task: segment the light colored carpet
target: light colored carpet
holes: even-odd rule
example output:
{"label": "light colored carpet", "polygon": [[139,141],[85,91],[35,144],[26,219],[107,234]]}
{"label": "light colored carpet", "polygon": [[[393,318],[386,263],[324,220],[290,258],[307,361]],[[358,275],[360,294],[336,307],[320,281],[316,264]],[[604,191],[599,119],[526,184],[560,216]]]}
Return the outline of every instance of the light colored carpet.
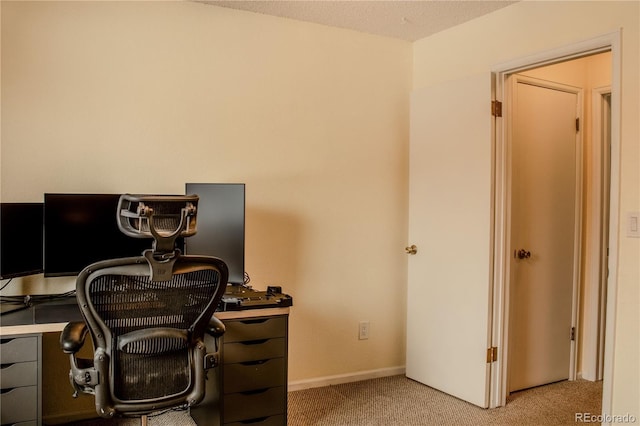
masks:
{"label": "light colored carpet", "polygon": [[[332,386],[288,392],[288,426],[430,426],[497,425],[531,426],[576,425],[576,413],[588,413],[595,415],[601,414],[602,382],[591,382],[582,380],[570,382],[566,381],[514,393],[509,398],[506,406],[495,409],[483,409],[401,376],[393,376]],[[191,426],[195,424],[186,412],[173,411],[149,418],[149,426]],[[77,426],[89,426],[108,425],[131,426],[140,424],[139,419],[96,420],[73,423]]]}
{"label": "light colored carpet", "polygon": [[289,393],[288,426],[324,425],[329,426],[444,425],[575,425],[575,413],[599,414],[601,410],[602,387],[601,382],[577,381],[571,382],[565,381],[512,394],[505,407],[494,409],[483,409],[401,376],[383,378],[334,386],[298,391]]}

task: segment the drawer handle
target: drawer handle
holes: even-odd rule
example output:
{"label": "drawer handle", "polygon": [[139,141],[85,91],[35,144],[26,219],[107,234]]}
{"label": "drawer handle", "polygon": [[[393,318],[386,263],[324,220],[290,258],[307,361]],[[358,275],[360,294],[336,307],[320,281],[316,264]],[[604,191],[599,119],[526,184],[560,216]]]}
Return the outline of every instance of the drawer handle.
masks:
{"label": "drawer handle", "polygon": [[249,341],[239,342],[240,343],[247,346],[252,345],[257,345],[265,343],[270,339],[259,339],[257,340],[253,340]]}
{"label": "drawer handle", "polygon": [[267,392],[270,389],[268,388],[263,388],[265,389],[260,389],[247,391],[241,392],[240,393],[244,395],[255,395]]}
{"label": "drawer handle", "polygon": [[259,365],[264,364],[269,361],[269,359],[266,359],[262,360],[258,360],[242,362],[239,364],[248,366],[251,365]]}
{"label": "drawer handle", "polygon": [[1,364],[0,366],[0,369],[5,369],[10,367],[15,364],[13,363],[9,363],[5,364]]}
{"label": "drawer handle", "polygon": [[244,424],[252,424],[261,423],[265,421],[270,417],[266,416],[265,417],[261,417],[253,419],[245,420],[240,421],[239,423]]}
{"label": "drawer handle", "polygon": [[269,319],[251,319],[249,320],[242,320],[241,322],[244,324],[257,324],[266,322]]}
{"label": "drawer handle", "polygon": [[10,393],[11,392],[16,389],[18,388],[8,388],[6,389],[2,389],[0,390],[0,394]]}

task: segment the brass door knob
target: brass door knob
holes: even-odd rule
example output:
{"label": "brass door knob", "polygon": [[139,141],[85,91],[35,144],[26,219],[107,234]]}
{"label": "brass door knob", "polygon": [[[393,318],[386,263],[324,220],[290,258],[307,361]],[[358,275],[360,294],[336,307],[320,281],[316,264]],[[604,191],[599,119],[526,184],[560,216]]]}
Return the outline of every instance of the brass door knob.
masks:
{"label": "brass door knob", "polygon": [[405,251],[406,253],[411,255],[415,255],[417,252],[417,247],[414,245],[412,245],[407,247],[406,246]]}

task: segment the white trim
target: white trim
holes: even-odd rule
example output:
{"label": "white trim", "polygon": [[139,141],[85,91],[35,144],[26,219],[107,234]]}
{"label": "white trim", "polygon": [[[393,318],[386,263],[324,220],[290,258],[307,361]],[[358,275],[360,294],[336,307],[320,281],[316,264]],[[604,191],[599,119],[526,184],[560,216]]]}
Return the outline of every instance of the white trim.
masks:
{"label": "white trim", "polygon": [[603,216],[601,224],[601,233],[602,239],[600,263],[601,267],[600,274],[600,280],[598,284],[599,292],[599,322],[597,380],[603,380],[604,372],[606,316],[607,312],[606,307],[608,278],[609,274],[608,270],[609,252],[609,242],[610,204],[611,176],[611,151],[611,88],[609,85],[607,95],[608,101],[606,102],[602,99],[602,107],[607,103],[608,114],[603,117],[607,120],[605,138],[604,160],[603,164],[604,170],[604,186],[605,202],[602,203],[601,209]]}
{"label": "white trim", "polygon": [[618,31],[602,35],[586,40],[577,42],[573,44],[519,58],[498,64],[491,70],[501,75],[512,74],[526,70],[562,62],[611,50],[614,38],[619,37],[621,32]]}
{"label": "white trim", "polygon": [[615,353],[615,340],[618,274],[619,223],[620,183],[621,111],[621,30],[610,35],[610,41],[612,56],[611,114],[611,140],[610,167],[611,175],[610,179],[609,242],[609,251],[606,312],[606,320],[604,359],[602,412],[605,417],[612,414],[613,376]]}
{"label": "white trim", "polygon": [[[498,349],[498,358],[491,370],[490,396],[489,409],[506,405],[506,391],[508,382],[506,357],[509,352],[504,349],[509,346],[505,329],[509,312],[508,302],[509,292],[505,284],[509,275],[509,262],[503,261],[507,256],[506,251],[510,237],[510,221],[507,215],[507,206],[509,202],[510,184],[505,175],[509,173],[510,163],[504,144],[504,140],[508,131],[502,118],[498,117],[495,120],[495,126],[493,146],[494,155],[493,174],[493,233],[493,299],[492,342]],[[503,115],[507,117],[510,103],[504,103],[508,86],[505,73],[493,72],[494,95],[496,100],[503,101]]]}
{"label": "white trim", "polygon": [[[574,332],[574,338],[571,342],[571,347],[569,380],[576,380],[578,365],[578,354],[580,345],[579,332],[581,326],[579,317],[580,307],[582,274],[581,269],[582,262],[583,232],[582,234],[584,211],[583,207],[584,181],[584,133],[583,126],[580,126],[576,136],[576,150],[575,165],[576,169],[575,194],[574,239],[573,283],[572,316],[572,325]],[[584,123],[584,90],[580,89],[578,95],[578,111],[579,123]]]}
{"label": "white trim", "polygon": [[587,225],[589,229],[587,233],[587,268],[585,268],[585,287],[584,298],[585,302],[582,353],[582,377],[587,380],[593,381],[602,379],[602,365],[604,353],[604,317],[606,313],[604,305],[606,286],[606,262],[606,247],[604,238],[607,232],[605,226],[608,216],[603,201],[608,199],[608,166],[603,163],[610,160],[605,150],[609,147],[603,136],[603,124],[602,120],[604,96],[611,94],[611,86],[591,89],[591,112],[592,126],[591,149],[591,183],[590,190],[591,208],[591,220]]}
{"label": "white trim", "polygon": [[[560,62],[610,50],[612,54],[611,159],[609,242],[609,273],[607,296],[605,350],[602,414],[611,414],[612,400],[615,336],[616,301],[617,287],[619,190],[620,148],[620,133],[621,107],[620,103],[621,49],[621,30],[612,32],[589,39],[496,65],[492,70],[496,75],[496,100],[503,100],[507,77],[511,74],[544,65]],[[492,377],[490,407],[505,406],[507,394],[507,362],[503,362],[508,355],[505,328],[508,318],[508,291],[507,287],[508,265],[506,250],[508,237],[504,231],[508,226],[506,213],[508,188],[505,138],[507,130],[503,120],[498,120],[495,138],[495,225],[494,254],[495,258],[494,293],[494,310],[493,314],[494,342],[499,343],[499,362]]]}
{"label": "white trim", "polygon": [[314,388],[341,384],[354,382],[397,375],[405,375],[405,366],[398,366],[396,367],[392,367],[338,375],[326,376],[305,380],[293,381],[288,383],[288,391],[294,391]]}

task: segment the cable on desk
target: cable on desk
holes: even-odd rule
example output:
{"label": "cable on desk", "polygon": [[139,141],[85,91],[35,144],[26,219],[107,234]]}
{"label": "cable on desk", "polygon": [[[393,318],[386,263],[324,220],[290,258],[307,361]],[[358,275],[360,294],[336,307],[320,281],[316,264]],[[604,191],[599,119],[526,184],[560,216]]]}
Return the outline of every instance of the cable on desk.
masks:
{"label": "cable on desk", "polygon": [[54,294],[32,295],[8,296],[0,296],[0,303],[7,304],[12,304],[30,306],[41,303],[49,301],[62,300],[69,298],[74,297],[76,293],[75,290],[73,290],[63,293]]}

